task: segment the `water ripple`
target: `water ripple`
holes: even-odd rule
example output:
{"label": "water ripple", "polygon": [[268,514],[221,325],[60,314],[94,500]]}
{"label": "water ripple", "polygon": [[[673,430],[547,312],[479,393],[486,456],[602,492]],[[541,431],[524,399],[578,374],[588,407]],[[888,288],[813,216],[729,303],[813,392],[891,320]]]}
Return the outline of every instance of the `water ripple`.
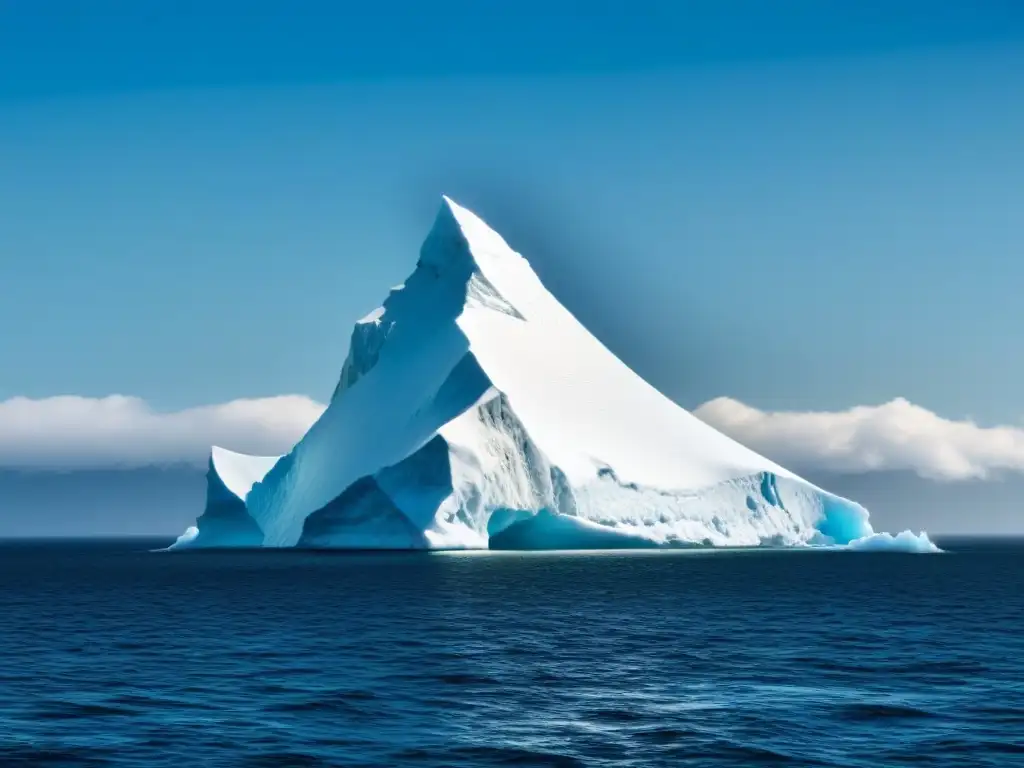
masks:
{"label": "water ripple", "polygon": [[687,557],[668,554],[489,556],[245,552],[159,555],[133,543],[0,546],[0,766],[210,766],[595,766],[602,768],[665,766],[1006,766],[1024,763],[1024,546],[953,551],[948,557],[797,556],[775,553]]}

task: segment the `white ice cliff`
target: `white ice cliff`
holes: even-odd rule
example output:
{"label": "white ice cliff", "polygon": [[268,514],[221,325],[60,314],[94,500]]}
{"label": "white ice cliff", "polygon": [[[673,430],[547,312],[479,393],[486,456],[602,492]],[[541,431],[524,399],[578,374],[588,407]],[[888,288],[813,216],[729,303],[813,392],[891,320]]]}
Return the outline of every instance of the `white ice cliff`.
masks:
{"label": "white ice cliff", "polygon": [[339,381],[326,412],[285,457],[250,457],[215,448],[209,465],[207,509],[176,546],[244,546],[421,549],[493,548],[538,549],[681,546],[844,545],[875,535],[863,507],[823,491],[713,429],[657,391],[605,348],[546,290],[526,260],[474,214],[446,198],[410,278],[355,327]]}

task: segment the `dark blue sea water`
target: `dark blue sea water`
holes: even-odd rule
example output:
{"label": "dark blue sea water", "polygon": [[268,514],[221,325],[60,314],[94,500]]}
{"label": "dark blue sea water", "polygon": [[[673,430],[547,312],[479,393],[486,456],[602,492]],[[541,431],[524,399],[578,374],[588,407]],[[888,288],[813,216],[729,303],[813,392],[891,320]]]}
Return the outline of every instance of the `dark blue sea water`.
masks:
{"label": "dark blue sea water", "polygon": [[1024,543],[951,542],[946,555],[799,552],[574,554],[338,554],[309,552],[151,553],[152,541],[0,544],[0,766],[830,766],[1024,766]]}

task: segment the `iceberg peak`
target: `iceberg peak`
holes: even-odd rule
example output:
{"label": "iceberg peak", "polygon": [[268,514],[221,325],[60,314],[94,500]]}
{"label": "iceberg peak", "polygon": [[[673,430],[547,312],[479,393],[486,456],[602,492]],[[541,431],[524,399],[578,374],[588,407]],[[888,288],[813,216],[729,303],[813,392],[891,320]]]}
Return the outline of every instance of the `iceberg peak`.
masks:
{"label": "iceberg peak", "polygon": [[525,261],[523,257],[511,248],[504,238],[473,212],[460,205],[447,195],[442,195],[442,204],[431,230],[421,248],[420,263],[432,264],[438,268],[453,264],[483,268],[488,260],[512,258]]}
{"label": "iceberg peak", "polygon": [[460,205],[447,195],[442,194],[442,204],[438,216],[451,218],[463,231],[467,228],[485,230],[495,236],[501,237],[470,210]]}

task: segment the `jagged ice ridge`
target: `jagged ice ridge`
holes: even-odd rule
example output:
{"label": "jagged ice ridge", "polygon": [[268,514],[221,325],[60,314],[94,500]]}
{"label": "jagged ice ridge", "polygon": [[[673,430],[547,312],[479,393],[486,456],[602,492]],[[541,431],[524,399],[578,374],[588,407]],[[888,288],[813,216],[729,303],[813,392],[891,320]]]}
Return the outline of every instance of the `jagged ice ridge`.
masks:
{"label": "jagged ice ridge", "polygon": [[875,535],[865,508],[816,487],[710,427],[657,391],[604,347],[547,291],[526,260],[478,217],[446,197],[411,276],[356,325],[337,386],[326,411],[286,456],[249,457],[214,446],[210,457],[206,510],[173,548],[243,546],[403,549],[568,549],[697,546],[819,545],[935,551],[926,534]]}

